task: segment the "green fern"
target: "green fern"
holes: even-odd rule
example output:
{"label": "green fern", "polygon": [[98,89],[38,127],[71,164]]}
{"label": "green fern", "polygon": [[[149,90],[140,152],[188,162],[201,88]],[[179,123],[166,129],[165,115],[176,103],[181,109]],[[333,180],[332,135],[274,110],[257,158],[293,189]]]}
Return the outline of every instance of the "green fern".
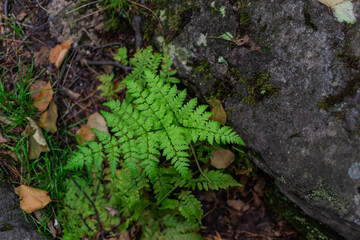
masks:
{"label": "green fern", "polygon": [[122,47],[122,48],[117,49],[117,53],[113,55],[114,60],[116,60],[122,64],[124,65],[128,65],[128,60],[127,49],[126,47]]}
{"label": "green fern", "polygon": [[100,84],[97,89],[100,90],[101,90],[100,96],[105,97],[106,97],[109,99],[114,99],[116,96],[116,91],[114,88],[114,81],[113,83],[114,74],[101,74],[103,75],[99,75],[98,78],[101,82],[101,86]]}
{"label": "green fern", "polygon": [[[86,146],[81,146],[69,161],[66,167],[73,170],[81,170],[85,165],[90,176],[97,176],[102,166],[108,165],[105,188],[109,198],[108,204],[119,211],[119,214],[127,220],[120,227],[125,230],[133,221],[142,226],[143,239],[199,239],[197,234],[203,213],[201,203],[196,198],[192,191],[196,189],[202,190],[226,188],[233,186],[241,186],[232,177],[218,170],[201,169],[200,163],[208,161],[213,144],[244,144],[240,137],[229,127],[221,127],[219,123],[208,119],[212,114],[206,111],[207,106],[203,105],[198,106],[196,98],[186,102],[186,90],[179,91],[175,83],[180,81],[173,76],[177,72],[171,69],[171,62],[169,58],[153,52],[151,47],[138,51],[129,62],[135,68],[124,80],[127,87],[127,96],[123,101],[113,100],[105,104],[112,112],[102,112],[112,133],[96,132],[99,142],[89,142]],[[193,146],[204,146],[193,152]],[[194,152],[198,152],[200,159],[195,156]]]}

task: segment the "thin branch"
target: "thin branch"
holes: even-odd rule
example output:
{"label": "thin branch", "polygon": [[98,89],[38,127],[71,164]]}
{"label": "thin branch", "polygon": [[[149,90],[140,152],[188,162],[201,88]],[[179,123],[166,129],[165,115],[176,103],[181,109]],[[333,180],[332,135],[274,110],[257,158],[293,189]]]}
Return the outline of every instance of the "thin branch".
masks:
{"label": "thin branch", "polygon": [[96,1],[94,1],[83,5],[79,7],[69,11],[65,13],[66,15],[81,9],[82,8],[83,8],[89,5],[99,2],[98,0]]}
{"label": "thin branch", "polygon": [[142,38],[141,29],[141,20],[142,20],[140,16],[139,15],[135,15],[133,18],[133,24],[132,24],[134,32],[135,32],[135,48],[141,48],[143,40]]}
{"label": "thin branch", "polygon": [[94,210],[96,218],[97,224],[98,224],[100,229],[99,230],[101,234],[101,239],[104,239],[104,231],[101,223],[100,220],[98,211],[94,203],[86,193],[76,181],[69,173],[68,175],[72,180],[76,186],[77,186],[79,190],[83,192],[84,196],[85,196],[92,206]]}
{"label": "thin branch", "polygon": [[106,9],[110,6],[103,8],[89,14],[79,18],[73,21],[73,23],[75,23],[90,16],[102,11],[106,10]]}
{"label": "thin branch", "polygon": [[115,43],[110,43],[99,46],[95,46],[88,44],[84,44],[77,47],[79,48],[83,48],[88,47],[93,49],[94,50],[101,49],[99,48],[104,48],[112,46],[119,45],[120,45],[122,48],[123,44],[119,42],[113,42]]}
{"label": "thin branch", "polygon": [[36,1],[39,7],[47,13],[49,14],[49,11],[41,5],[39,1],[37,0]]}
{"label": "thin branch", "polygon": [[134,4],[144,8],[151,12],[157,19],[159,24],[160,29],[162,33],[163,36],[164,34],[161,23],[159,17],[154,13],[156,12],[152,12],[154,11],[144,5],[138,3],[131,0],[127,0],[130,2]]}
{"label": "thin branch", "polygon": [[8,19],[8,4],[9,0],[6,0],[3,6],[4,10],[4,14]]}
{"label": "thin branch", "polygon": [[[63,11],[71,5],[74,3],[72,2],[63,7],[63,9],[58,12],[55,16],[51,17],[44,23],[39,26],[35,27],[32,31],[21,40],[18,44],[5,54],[0,57],[0,62],[7,56],[12,53],[23,43],[30,37],[33,33],[42,28],[48,24],[49,24],[50,20],[57,18]],[[5,2],[4,7],[6,3],[7,2]]]}
{"label": "thin branch", "polygon": [[91,65],[101,65],[99,66],[106,65],[110,65],[121,68],[122,69],[126,72],[134,69],[133,67],[125,66],[116,61],[98,61],[86,60],[85,58],[86,64]]}
{"label": "thin branch", "polygon": [[190,145],[191,149],[193,154],[198,168],[200,172],[206,180],[210,183],[214,185],[214,184],[203,172],[199,164],[196,154],[192,145],[191,143]]}

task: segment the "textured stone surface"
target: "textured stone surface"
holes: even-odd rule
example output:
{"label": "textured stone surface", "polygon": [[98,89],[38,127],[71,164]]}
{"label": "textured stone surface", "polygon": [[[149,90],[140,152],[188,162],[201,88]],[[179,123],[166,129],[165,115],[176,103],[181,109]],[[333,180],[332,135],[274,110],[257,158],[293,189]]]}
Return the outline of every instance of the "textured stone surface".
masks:
{"label": "textured stone surface", "polygon": [[1,184],[0,187],[0,240],[44,240],[46,239],[37,232],[34,226],[27,222],[23,213],[19,207],[19,202],[18,198],[14,193],[12,187],[5,185]]}
{"label": "textured stone surface", "polygon": [[[226,16],[224,17],[210,6],[211,1],[199,1],[200,11],[193,14],[191,21],[165,50],[170,54],[179,70],[179,75],[190,80],[186,83],[202,100],[216,94],[219,88],[224,92],[218,96],[224,101],[228,114],[229,123],[243,138],[247,145],[252,151],[251,158],[265,171],[276,179],[281,190],[311,216],[325,223],[348,239],[360,239],[360,118],[359,61],[353,55],[358,55],[359,37],[359,24],[354,25],[347,33],[345,25],[337,22],[328,12],[326,7],[315,0],[262,0],[254,1],[235,12],[227,0],[220,0],[215,3],[216,8],[225,7]],[[228,31],[234,36],[247,34],[256,45],[246,44],[242,46],[237,46],[229,41],[215,38]],[[223,57],[229,64],[218,62],[219,57]],[[265,81],[259,85],[250,85],[261,80]],[[355,6],[357,17],[360,9]],[[224,75],[224,68],[228,70]]]}

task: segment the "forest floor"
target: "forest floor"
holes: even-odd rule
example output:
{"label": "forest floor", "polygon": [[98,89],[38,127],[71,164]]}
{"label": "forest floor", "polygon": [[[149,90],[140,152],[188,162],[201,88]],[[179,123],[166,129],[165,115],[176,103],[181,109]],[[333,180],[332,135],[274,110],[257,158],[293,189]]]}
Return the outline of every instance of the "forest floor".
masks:
{"label": "forest floor", "polygon": [[[52,199],[50,211],[58,211],[57,203],[61,202],[61,182],[66,175],[66,170],[62,168],[62,172],[58,177],[54,168],[66,164],[65,156],[79,145],[79,132],[88,117],[103,110],[109,110],[103,104],[107,99],[98,88],[101,84],[98,75],[115,73],[114,83],[119,82],[129,73],[113,62],[114,46],[127,46],[130,58],[135,52],[136,32],[128,21],[122,21],[121,31],[107,30],[101,22],[97,22],[96,36],[92,38],[93,32],[88,33],[81,44],[71,46],[61,67],[56,68],[49,58],[51,49],[61,43],[50,29],[50,19],[46,7],[53,0],[27,0],[25,1],[4,1],[0,6],[1,23],[0,28],[0,54],[1,74],[0,83],[3,92],[0,96],[0,166],[1,172],[14,186],[25,185],[46,190]],[[203,205],[204,215],[202,219],[203,228],[200,233],[206,239],[305,239],[302,235],[296,231],[285,221],[271,211],[266,203],[266,196],[271,193],[266,185],[270,179],[243,156],[238,153],[237,157],[238,161],[229,168],[232,174],[243,186],[217,191],[203,191],[196,194]],[[54,92],[53,101],[57,108],[52,114],[57,114],[56,127],[51,133],[44,130],[45,137],[49,144],[50,151],[43,154],[42,160],[30,160],[26,157],[28,140],[20,134],[25,130],[29,117],[38,123],[44,115],[33,105],[34,94],[42,90],[49,81]],[[96,1],[85,6],[77,17],[85,17],[89,13],[94,15],[103,12]],[[38,228],[45,236],[61,239],[62,234],[58,227],[51,227],[47,224],[48,228]],[[143,40],[142,47],[151,45],[150,37],[146,36]],[[116,92],[116,98],[123,99],[127,91]],[[48,221],[55,222],[56,214],[51,213]],[[138,239],[142,231],[132,234],[132,239]],[[152,21],[150,25],[157,23],[145,16],[144,21]],[[40,222],[39,216],[35,214],[33,218]],[[94,19],[91,21],[106,21],[103,19]],[[53,14],[52,18],[60,17]],[[85,132],[84,139],[89,134]]]}

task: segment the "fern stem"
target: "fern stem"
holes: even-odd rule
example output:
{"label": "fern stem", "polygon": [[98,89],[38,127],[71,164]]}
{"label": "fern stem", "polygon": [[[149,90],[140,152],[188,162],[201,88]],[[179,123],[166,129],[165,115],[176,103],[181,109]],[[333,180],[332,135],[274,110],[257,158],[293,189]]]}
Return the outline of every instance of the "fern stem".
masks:
{"label": "fern stem", "polygon": [[157,206],[166,198],[176,189],[180,186],[181,186],[181,182],[185,181],[183,179],[180,183],[176,184],[175,185],[171,190],[167,193],[158,201],[157,202],[156,204]]}
{"label": "fern stem", "polygon": [[195,161],[200,172],[206,180],[210,183],[214,185],[214,184],[203,172],[198,161],[196,154],[192,145],[191,143],[190,145],[191,149],[195,159]]}

